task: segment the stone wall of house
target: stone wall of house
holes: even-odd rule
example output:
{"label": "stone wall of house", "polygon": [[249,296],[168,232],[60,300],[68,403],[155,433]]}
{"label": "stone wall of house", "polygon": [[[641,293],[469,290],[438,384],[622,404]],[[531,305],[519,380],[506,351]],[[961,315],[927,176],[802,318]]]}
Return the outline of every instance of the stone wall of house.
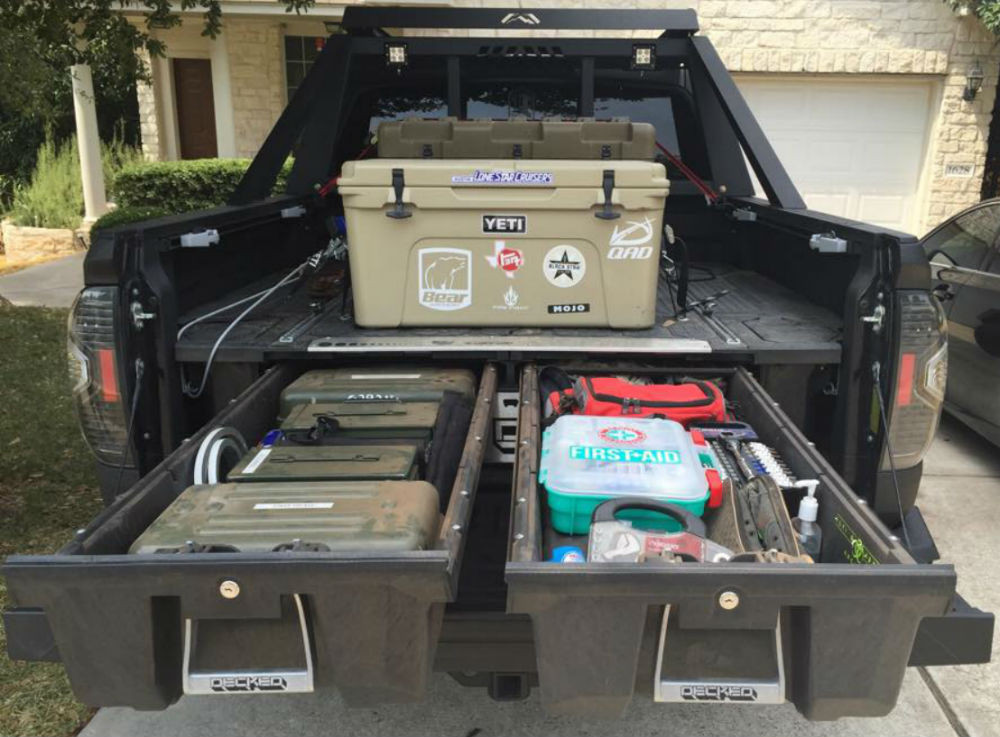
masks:
{"label": "stone wall of house", "polygon": [[[698,11],[702,30],[710,37],[728,68],[733,72],[862,75],[925,75],[942,80],[942,100],[930,133],[929,167],[921,209],[920,231],[924,232],[950,215],[979,200],[988,132],[996,87],[1000,53],[993,38],[974,17],[960,18],[940,0],[702,0],[688,4]],[[972,103],[962,99],[968,69],[978,59],[986,75],[982,91]],[[946,166],[968,164],[975,166],[971,177],[946,176]]]}
{"label": "stone wall of house", "polygon": [[236,153],[240,157],[252,157],[256,153],[285,106],[286,101],[282,35],[279,23],[272,20],[229,19],[225,23],[224,36],[229,57]]}
{"label": "stone wall of house", "polygon": [[[974,17],[959,18],[942,0],[601,0],[600,6],[692,8],[698,12],[702,31],[710,37],[731,72],[794,75],[878,75],[883,78],[919,76],[939,83],[941,95],[930,131],[928,166],[918,203],[920,233],[979,198],[988,132],[1000,64],[1000,48]],[[225,20],[225,42],[229,54],[237,156],[253,156],[285,106],[282,27],[279,19],[258,20],[230,17]],[[139,98],[144,148],[149,156],[161,155],[162,139],[156,122],[153,90],[140,85]],[[556,5],[585,6],[589,0],[456,0],[455,5],[540,7]],[[976,60],[987,74],[982,90],[972,103],[961,100],[967,72]],[[972,176],[955,168],[971,164]]]}

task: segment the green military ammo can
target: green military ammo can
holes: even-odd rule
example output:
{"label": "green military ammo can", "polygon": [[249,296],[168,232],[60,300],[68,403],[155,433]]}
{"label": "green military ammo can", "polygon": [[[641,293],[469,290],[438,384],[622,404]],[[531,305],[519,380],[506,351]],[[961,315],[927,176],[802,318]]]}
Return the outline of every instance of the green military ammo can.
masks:
{"label": "green military ammo can", "polygon": [[353,402],[440,402],[446,391],[455,392],[473,401],[476,394],[476,378],[472,372],[464,369],[444,369],[420,367],[360,367],[314,370],[306,372],[282,391],[279,406],[280,418],[287,418],[294,407],[301,404]]}
{"label": "green military ammo can", "polygon": [[280,483],[226,484],[193,486],[186,489],[132,545],[129,552],[139,554],[216,551],[263,552],[287,550],[372,552],[421,550],[432,548],[440,526],[438,494],[432,485],[422,481],[294,482],[284,481]]}
{"label": "green military ammo can", "polygon": [[417,472],[416,458],[418,449],[416,444],[325,446],[319,445],[281,445],[252,450],[228,475],[227,480],[238,482],[269,482],[395,480],[415,479]]}
{"label": "green military ammo can", "polygon": [[281,429],[293,440],[296,435],[305,434],[324,423],[334,435],[344,438],[369,439],[410,439],[422,441],[430,440],[437,419],[440,402],[413,402],[387,401],[383,402],[320,402],[295,406],[281,425]]}

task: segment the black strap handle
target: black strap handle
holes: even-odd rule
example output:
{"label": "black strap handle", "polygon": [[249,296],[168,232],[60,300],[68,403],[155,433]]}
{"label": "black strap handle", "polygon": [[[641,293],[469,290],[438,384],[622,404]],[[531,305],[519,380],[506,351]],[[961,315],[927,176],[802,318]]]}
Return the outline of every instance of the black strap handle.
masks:
{"label": "black strap handle", "polygon": [[609,169],[603,171],[602,186],[604,198],[603,208],[595,213],[595,217],[605,220],[611,220],[620,218],[620,213],[614,211],[612,207],[612,196],[615,183],[615,177],[614,170]]}
{"label": "black strap handle", "polygon": [[632,509],[650,511],[664,514],[680,523],[684,531],[701,538],[707,538],[707,531],[703,521],[682,507],[668,503],[636,497],[623,497],[609,500],[597,506],[592,513],[591,523],[614,521],[619,513]]}
{"label": "black strap handle", "polygon": [[394,204],[393,209],[386,212],[386,216],[393,219],[404,219],[412,216],[412,212],[405,209],[403,201],[403,194],[405,185],[403,168],[394,168],[392,171],[392,186],[394,193]]}

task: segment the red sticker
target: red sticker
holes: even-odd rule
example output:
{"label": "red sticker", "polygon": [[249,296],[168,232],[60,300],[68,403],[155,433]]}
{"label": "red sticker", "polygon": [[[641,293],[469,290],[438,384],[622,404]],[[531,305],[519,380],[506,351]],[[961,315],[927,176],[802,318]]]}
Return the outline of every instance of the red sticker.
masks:
{"label": "red sticker", "polygon": [[646,440],[646,434],[639,430],[631,427],[623,426],[614,426],[599,430],[599,436],[604,440],[620,444],[632,445]]}
{"label": "red sticker", "polygon": [[503,270],[507,272],[515,272],[524,264],[523,254],[517,249],[504,248],[497,253],[497,265]]}

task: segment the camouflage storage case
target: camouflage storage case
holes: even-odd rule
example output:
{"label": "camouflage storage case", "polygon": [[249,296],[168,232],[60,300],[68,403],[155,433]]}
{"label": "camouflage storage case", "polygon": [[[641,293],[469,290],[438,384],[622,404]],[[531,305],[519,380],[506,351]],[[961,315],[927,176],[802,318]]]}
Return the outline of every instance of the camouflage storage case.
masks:
{"label": "camouflage storage case", "polygon": [[[540,123],[541,139],[528,145],[502,140],[493,123],[479,127],[480,147],[464,141],[461,151],[506,152],[493,158],[397,158],[382,158],[345,162],[337,187],[345,205],[356,322],[363,327],[431,326],[555,326],[645,328],[654,324],[663,209],[669,186],[664,166],[649,160],[593,158],[593,152],[611,144],[588,141],[582,133],[606,126],[634,132],[641,124],[591,123],[589,127],[567,123]],[[554,130],[572,124],[576,138],[567,134],[548,148],[563,158],[528,157],[544,149]],[[388,153],[399,148],[395,144],[383,147]]]}
{"label": "camouflage storage case", "polygon": [[430,484],[419,481],[381,481],[377,482],[333,482],[226,484],[193,486],[184,491],[150,527],[131,546],[130,553],[140,554],[192,552],[265,552],[277,550],[382,551],[405,551],[431,548],[440,526],[437,491]]}
{"label": "camouflage storage case", "polygon": [[228,475],[227,480],[241,482],[280,482],[351,480],[403,480],[415,478],[417,473],[417,447],[414,443],[388,445],[284,445],[253,449]]}

